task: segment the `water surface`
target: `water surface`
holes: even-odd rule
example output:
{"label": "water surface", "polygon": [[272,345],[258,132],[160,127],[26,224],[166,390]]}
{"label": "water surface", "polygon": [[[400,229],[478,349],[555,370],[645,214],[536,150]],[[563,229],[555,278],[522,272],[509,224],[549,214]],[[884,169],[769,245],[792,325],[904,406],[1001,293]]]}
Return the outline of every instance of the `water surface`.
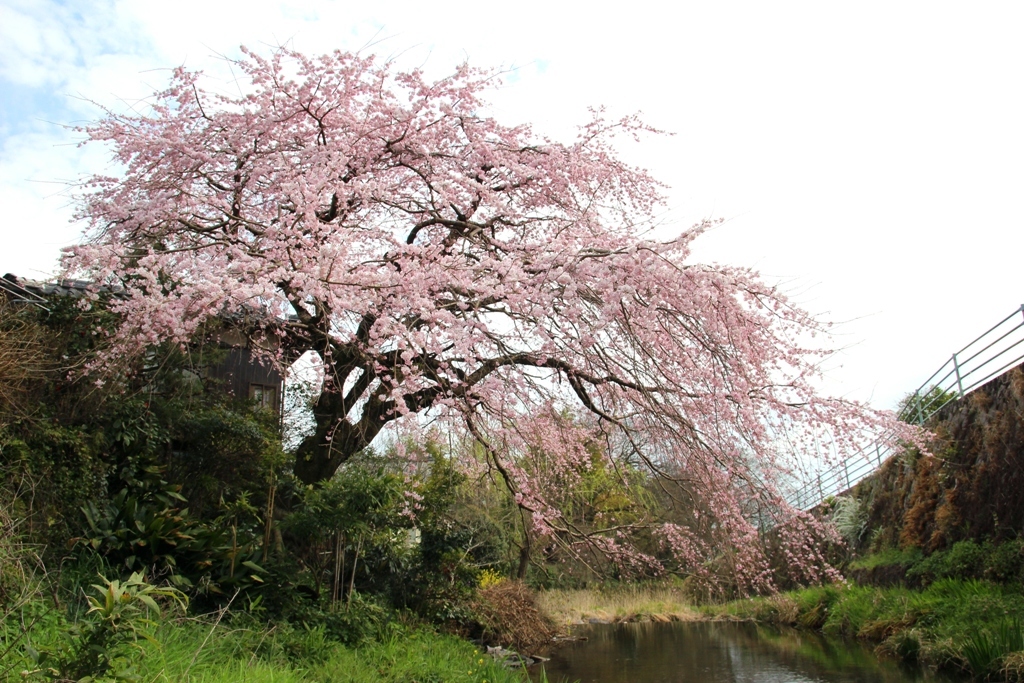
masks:
{"label": "water surface", "polygon": [[[599,624],[583,627],[575,633],[588,639],[564,644],[551,653],[551,660],[543,665],[551,683],[564,680],[591,683],[900,683],[953,680],[875,657],[869,648],[857,642],[826,639],[814,633],[776,630],[748,623],[708,622],[677,622],[671,623]],[[538,680],[538,666],[532,678]]]}

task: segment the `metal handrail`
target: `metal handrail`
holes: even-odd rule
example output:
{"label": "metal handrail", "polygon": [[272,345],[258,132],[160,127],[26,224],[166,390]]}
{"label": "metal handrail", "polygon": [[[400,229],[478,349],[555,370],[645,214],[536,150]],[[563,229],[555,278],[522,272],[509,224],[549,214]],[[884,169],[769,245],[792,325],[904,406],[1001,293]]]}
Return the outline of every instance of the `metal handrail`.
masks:
{"label": "metal handrail", "polygon": [[[955,353],[913,393],[909,396],[899,414],[899,419],[921,425],[954,400],[959,400],[975,389],[983,385],[1024,361],[1024,304],[1015,311]],[[788,504],[803,510],[813,508],[828,497],[838,495],[848,490],[881,467],[890,457],[900,450],[899,444],[891,434],[885,434],[829,470],[816,473],[811,481],[806,481],[788,496]],[[1003,363],[994,370],[988,369],[995,363]],[[975,373],[988,372],[979,378]],[[984,343],[976,351],[971,348]]]}

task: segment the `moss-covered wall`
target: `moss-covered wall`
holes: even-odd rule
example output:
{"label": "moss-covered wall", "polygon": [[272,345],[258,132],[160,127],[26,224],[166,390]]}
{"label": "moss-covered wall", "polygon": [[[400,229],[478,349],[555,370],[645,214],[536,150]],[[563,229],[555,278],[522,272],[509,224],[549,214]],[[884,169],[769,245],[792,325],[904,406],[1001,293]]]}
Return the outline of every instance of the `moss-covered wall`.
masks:
{"label": "moss-covered wall", "polygon": [[877,474],[858,485],[854,493],[867,507],[868,521],[864,544],[874,550],[889,547],[918,547],[927,552],[943,549],[958,541],[967,539],[999,541],[1024,535],[1024,365],[1018,367],[946,407],[928,425],[935,435],[929,455],[907,452],[888,461]]}

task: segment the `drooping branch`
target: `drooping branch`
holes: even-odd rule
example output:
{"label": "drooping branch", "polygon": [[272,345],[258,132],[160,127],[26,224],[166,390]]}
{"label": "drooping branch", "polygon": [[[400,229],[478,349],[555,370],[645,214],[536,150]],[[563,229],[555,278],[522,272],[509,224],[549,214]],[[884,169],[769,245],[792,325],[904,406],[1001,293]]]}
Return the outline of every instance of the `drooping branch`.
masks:
{"label": "drooping branch", "polygon": [[630,468],[686,486],[685,498],[715,520],[692,518],[664,532],[669,544],[695,568],[717,547],[730,547],[750,576],[760,576],[764,562],[751,547],[758,511],[792,515],[781,490],[820,430],[828,428],[841,455],[853,454],[864,434],[897,427],[887,415],[818,395],[814,382],[823,355],[802,342],[824,328],[750,270],[690,263],[692,242],[710,225],[705,222],[664,243],[646,239],[663,202],[662,187],[651,175],[618,159],[612,138],[652,131],[634,116],[609,121],[599,110],[567,144],[538,139],[527,126],[507,126],[487,116],[482,98],[494,75],[465,68],[437,82],[363,56],[334,53],[313,59],[282,48],[268,59],[248,51],[236,65],[249,86],[242,97],[206,96],[198,76],[179,68],[148,114],[110,112],[83,133],[112,148],[124,170],[122,177],[97,177],[84,184],[77,215],[90,226],[84,243],[67,251],[67,274],[124,282],[127,296],[114,304],[123,321],[102,364],[165,342],[187,345],[208,319],[240,309],[260,311],[281,347],[254,350],[280,366],[309,351],[323,362],[324,386],[313,407],[315,432],[299,447],[293,471],[306,482],[322,481],[389,426],[415,413],[469,429],[487,416],[505,448],[493,461],[528,501],[534,523],[583,540],[595,552],[614,552],[616,525],[576,526],[559,518],[522,462],[539,441],[550,440],[564,473],[587,467],[583,455],[539,430],[516,431],[545,411],[584,410],[624,447],[610,467],[624,477]]}

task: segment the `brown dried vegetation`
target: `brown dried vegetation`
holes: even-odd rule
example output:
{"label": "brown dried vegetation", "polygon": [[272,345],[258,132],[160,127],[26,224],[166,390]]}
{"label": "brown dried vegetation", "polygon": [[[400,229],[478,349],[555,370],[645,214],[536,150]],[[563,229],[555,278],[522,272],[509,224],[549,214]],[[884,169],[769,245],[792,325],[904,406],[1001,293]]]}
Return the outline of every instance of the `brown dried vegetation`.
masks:
{"label": "brown dried vegetation", "polygon": [[41,327],[19,313],[4,297],[0,295],[0,427],[7,420],[23,412],[27,397],[33,384],[44,379],[52,364],[44,347],[44,332]]}
{"label": "brown dried vegetation", "polygon": [[520,581],[506,580],[487,588],[479,589],[473,608],[482,630],[482,638],[485,643],[510,647],[521,653],[527,653],[552,639],[557,632],[550,619],[539,610],[533,592]]}
{"label": "brown dried vegetation", "polygon": [[1017,537],[1024,529],[1024,369],[1018,367],[969,395],[966,399],[949,404],[934,419],[930,426],[935,435],[929,456],[909,451],[885,464],[878,474],[860,485],[856,494],[869,504],[869,528],[877,529],[871,541],[874,550],[889,547],[917,547],[927,552],[938,551],[964,539],[991,539],[996,542]]}

